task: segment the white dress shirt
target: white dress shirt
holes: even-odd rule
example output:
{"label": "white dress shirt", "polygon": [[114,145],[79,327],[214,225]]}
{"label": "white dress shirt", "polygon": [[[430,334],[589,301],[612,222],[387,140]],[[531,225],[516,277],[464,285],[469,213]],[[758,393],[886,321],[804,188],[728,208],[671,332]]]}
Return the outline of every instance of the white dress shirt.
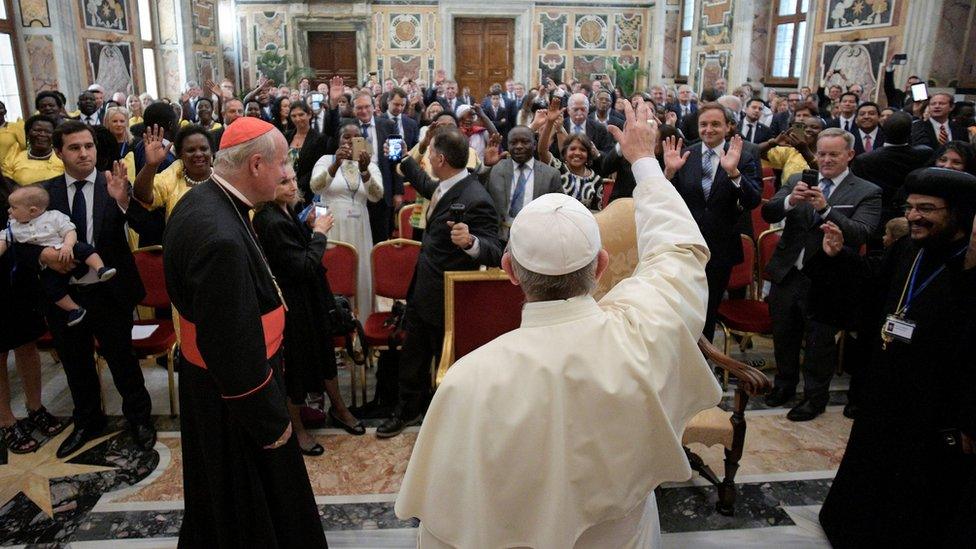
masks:
{"label": "white dress shirt", "polygon": [[[434,194],[442,198],[453,186],[468,176],[470,171],[463,169],[455,175],[447,179],[440,181]],[[480,243],[478,237],[473,235],[474,243],[470,248],[463,251],[473,258],[477,258],[480,251]],[[433,213],[434,201],[432,199],[431,208],[431,216]]]}
{"label": "white dress shirt", "polygon": [[855,121],[854,117],[849,118],[845,118],[842,116],[838,116],[839,124],[839,128],[844,129],[853,133],[856,129]]}
{"label": "white dress shirt", "polygon": [[[525,189],[522,198],[522,203],[521,207],[525,207],[532,199],[534,191],[534,158],[530,158],[527,162],[524,163],[524,167],[527,172]],[[520,165],[513,160],[513,174],[511,188],[509,195],[509,206],[503,213],[505,218],[506,224],[510,225],[513,219],[509,217],[508,213],[511,208],[513,199],[516,191],[520,175]]]}
{"label": "white dress shirt", "polygon": [[92,126],[100,125],[99,112],[97,109],[95,112],[90,115],[86,115],[83,113],[80,114],[80,121]]}
{"label": "white dress shirt", "polygon": [[878,147],[877,142],[878,127],[875,127],[873,131],[865,133],[863,130],[857,129],[860,134],[861,141],[863,146],[865,142],[867,136],[870,136],[870,141],[872,149],[873,150]]}
{"label": "white dress shirt", "polygon": [[[379,164],[379,158],[380,150],[377,143],[377,130],[376,117],[374,116],[368,122],[369,126],[367,130],[366,140],[371,145],[371,162]],[[356,122],[362,132],[363,122],[357,119]]]}
{"label": "white dress shirt", "polygon": [[395,133],[403,137],[404,137],[402,122],[402,115],[394,115],[388,111],[387,115],[390,120],[394,124],[395,128]]}
{"label": "white dress shirt", "polygon": [[946,132],[948,136],[948,142],[954,139],[950,124],[948,117],[945,122],[941,123],[931,118],[928,120],[933,127],[936,140],[936,143],[938,143],[938,139],[940,132],[941,127],[944,125]]}
{"label": "white dress shirt", "polygon": [[[720,162],[721,157],[725,154],[724,145],[725,147],[725,142],[712,149],[713,153],[711,161],[712,166],[713,186]],[[741,184],[741,173],[736,177],[730,179],[734,186],[738,188]],[[709,148],[703,141],[701,145],[701,151],[704,158],[705,151]]]}

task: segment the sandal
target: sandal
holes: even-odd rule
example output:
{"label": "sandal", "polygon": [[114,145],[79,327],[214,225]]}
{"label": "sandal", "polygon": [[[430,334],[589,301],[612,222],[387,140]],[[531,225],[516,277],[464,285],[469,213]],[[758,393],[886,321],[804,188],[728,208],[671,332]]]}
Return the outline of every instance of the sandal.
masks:
{"label": "sandal", "polygon": [[32,436],[30,427],[26,426],[24,420],[20,420],[8,427],[0,427],[0,436],[2,436],[3,441],[9,451],[16,454],[25,454],[34,452],[38,449],[39,443]]}
{"label": "sandal", "polygon": [[331,407],[328,411],[328,415],[334,424],[346,431],[347,433],[358,436],[365,435],[366,430],[362,423],[357,421],[356,425],[351,425],[344,422],[335,414]]}
{"label": "sandal", "polygon": [[57,418],[51,414],[43,406],[37,410],[33,411],[28,410],[28,416],[25,421],[38,430],[48,438],[52,438],[61,432],[70,425],[71,421]]}

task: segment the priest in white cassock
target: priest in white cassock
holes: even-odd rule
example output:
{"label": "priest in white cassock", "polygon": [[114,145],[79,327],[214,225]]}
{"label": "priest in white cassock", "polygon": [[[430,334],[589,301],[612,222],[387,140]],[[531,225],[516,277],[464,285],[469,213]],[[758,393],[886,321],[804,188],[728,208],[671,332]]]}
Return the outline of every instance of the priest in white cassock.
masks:
{"label": "priest in white cassock", "polygon": [[513,283],[521,285],[527,298],[520,327],[463,357],[449,370],[431,404],[415,446],[395,507],[398,518],[420,518],[418,546],[425,548],[640,548],[660,546],[660,529],[653,490],[663,482],[686,480],[692,475],[680,441],[687,422],[698,412],[717,405],[721,391],[696,345],[703,328],[707,295],[705,266],[710,254],[694,219],[654,157],[657,130],[650,108],[642,103],[635,113],[628,102],[625,130],[610,128],[634,170],[639,263],[632,277],[622,280],[598,302],[590,295],[609,262],[594,216],[576,200],[561,194],[546,194],[524,207],[511,226],[509,248],[501,262]]}

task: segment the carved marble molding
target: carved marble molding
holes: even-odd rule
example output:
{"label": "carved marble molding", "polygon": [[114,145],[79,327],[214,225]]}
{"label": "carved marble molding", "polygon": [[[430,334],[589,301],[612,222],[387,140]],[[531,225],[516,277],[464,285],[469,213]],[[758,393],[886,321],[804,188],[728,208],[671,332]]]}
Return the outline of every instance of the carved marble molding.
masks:
{"label": "carved marble molding", "polygon": [[370,37],[373,33],[371,26],[373,20],[368,16],[359,16],[343,17],[316,15],[296,16],[291,19],[293,36],[295,46],[292,53],[296,66],[310,66],[308,39],[308,32],[322,32],[353,31],[356,35],[357,81],[363,82],[370,70],[369,61],[372,57],[370,45]]}

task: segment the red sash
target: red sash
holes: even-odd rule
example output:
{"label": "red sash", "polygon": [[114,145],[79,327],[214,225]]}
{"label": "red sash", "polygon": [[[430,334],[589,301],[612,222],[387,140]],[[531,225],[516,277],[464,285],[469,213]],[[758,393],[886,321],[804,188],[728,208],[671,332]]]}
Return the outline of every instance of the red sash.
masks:
{"label": "red sash", "polygon": [[[270,358],[276,354],[282,345],[285,322],[285,310],[283,305],[261,316],[266,349],[266,358]],[[183,356],[196,366],[206,369],[207,367],[197,345],[197,329],[195,324],[187,320],[183,315],[179,315],[179,321],[181,341],[181,352]]]}

